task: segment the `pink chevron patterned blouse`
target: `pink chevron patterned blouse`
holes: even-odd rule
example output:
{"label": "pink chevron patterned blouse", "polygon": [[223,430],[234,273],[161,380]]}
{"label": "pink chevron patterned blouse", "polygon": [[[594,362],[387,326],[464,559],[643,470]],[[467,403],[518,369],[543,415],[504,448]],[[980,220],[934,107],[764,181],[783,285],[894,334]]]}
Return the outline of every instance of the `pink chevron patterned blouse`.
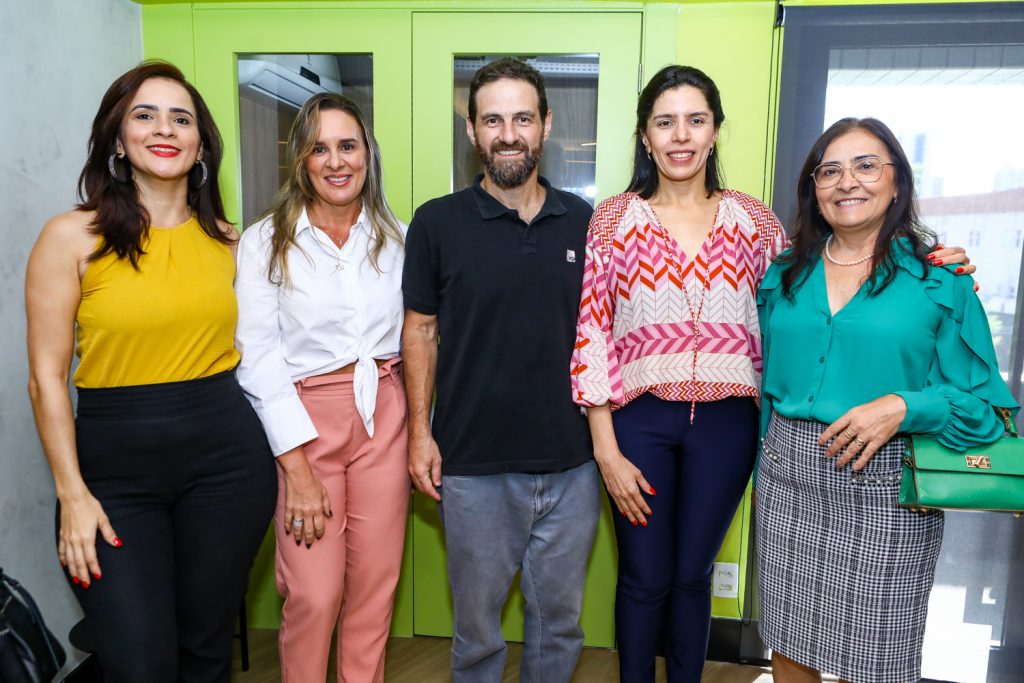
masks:
{"label": "pink chevron patterned blouse", "polygon": [[[688,259],[661,223],[649,203],[632,192],[608,198],[597,207],[590,222],[576,343],[571,363],[574,399],[580,406],[596,406],[610,402],[613,411],[648,391],[665,400],[708,402],[734,396],[759,396],[762,361],[755,292],[772,259],[789,245],[779,219],[761,201],[738,191],[724,190],[718,206],[713,229],[695,259]],[[703,283],[708,285],[699,319],[699,335],[694,334],[693,314],[698,310]]]}

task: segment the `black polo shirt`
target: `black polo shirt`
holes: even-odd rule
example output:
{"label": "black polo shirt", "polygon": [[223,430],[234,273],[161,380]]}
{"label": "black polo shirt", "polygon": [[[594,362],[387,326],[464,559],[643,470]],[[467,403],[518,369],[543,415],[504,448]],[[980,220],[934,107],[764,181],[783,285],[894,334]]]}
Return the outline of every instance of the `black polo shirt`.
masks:
{"label": "black polo shirt", "polygon": [[572,397],[569,370],[581,292],[587,228],[592,209],[583,199],[551,187],[544,178],[538,179],[547,190],[543,207],[530,225],[481,188],[481,175],[470,188],[427,202],[417,210],[408,230],[403,285],[405,306],[413,311],[438,317],[439,341],[436,380],[437,398],[431,427],[442,457],[444,475],[556,472],[580,465],[592,457],[588,427]]}

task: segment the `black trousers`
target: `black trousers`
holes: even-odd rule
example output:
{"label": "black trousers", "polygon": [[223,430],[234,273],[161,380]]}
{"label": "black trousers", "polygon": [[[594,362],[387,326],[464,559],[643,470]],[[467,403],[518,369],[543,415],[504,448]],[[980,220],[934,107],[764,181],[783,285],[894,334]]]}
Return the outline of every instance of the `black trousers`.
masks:
{"label": "black trousers", "polygon": [[80,389],[76,427],[79,463],[85,482],[102,505],[123,546],[114,549],[98,534],[96,546],[103,577],[86,588],[71,586],[82,607],[105,679],[108,683],[203,683],[229,680],[232,636],[252,561],[269,526],[277,488],[274,460],[259,420],[230,372],[191,381],[106,389]]}

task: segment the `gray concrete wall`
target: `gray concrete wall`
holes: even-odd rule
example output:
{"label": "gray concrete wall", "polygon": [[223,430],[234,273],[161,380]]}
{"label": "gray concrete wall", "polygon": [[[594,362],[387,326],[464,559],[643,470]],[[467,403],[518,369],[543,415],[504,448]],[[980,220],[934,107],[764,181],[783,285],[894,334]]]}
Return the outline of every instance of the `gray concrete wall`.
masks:
{"label": "gray concrete wall", "polygon": [[[102,96],[113,79],[142,60],[141,8],[129,0],[3,0],[0,4],[0,243],[0,490],[0,566],[27,587],[36,598],[49,625],[65,644],[68,630],[80,617],[80,611],[60,572],[54,545],[54,494],[52,480],[36,434],[27,393],[27,367],[23,286],[27,256],[42,226],[50,216],[70,209],[74,201],[75,185],[85,157],[90,124]],[[69,664],[79,660],[82,654],[70,651]]]}

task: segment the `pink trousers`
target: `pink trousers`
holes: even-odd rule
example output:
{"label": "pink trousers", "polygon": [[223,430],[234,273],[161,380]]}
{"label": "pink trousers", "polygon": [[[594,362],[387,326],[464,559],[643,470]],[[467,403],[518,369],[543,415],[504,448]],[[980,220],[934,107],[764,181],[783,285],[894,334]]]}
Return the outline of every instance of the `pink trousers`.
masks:
{"label": "pink trousers", "polygon": [[326,680],[331,636],[337,626],[337,663],[339,683],[378,683],[383,682],[385,653],[402,556],[410,490],[406,461],[406,402],[398,359],[379,368],[379,385],[374,419],[375,435],[371,440],[355,408],[351,374],[317,376],[296,384],[302,402],[316,426],[320,436],[304,447],[312,470],[329,491],[333,517],[326,519],[326,533],[309,548],[297,544],[284,527],[285,489],[281,471],[274,529],[277,537],[276,566],[277,587],[284,599],[279,641],[282,676],[284,683],[322,683]]}

